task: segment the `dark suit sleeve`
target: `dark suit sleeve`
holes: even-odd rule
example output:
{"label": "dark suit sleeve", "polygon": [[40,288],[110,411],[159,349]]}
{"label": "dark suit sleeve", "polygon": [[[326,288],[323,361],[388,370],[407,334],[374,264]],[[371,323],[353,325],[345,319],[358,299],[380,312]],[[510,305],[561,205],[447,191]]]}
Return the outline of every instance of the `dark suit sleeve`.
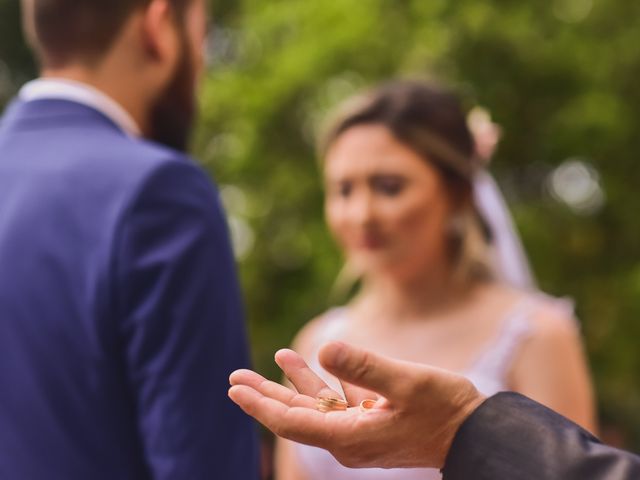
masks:
{"label": "dark suit sleeve", "polygon": [[117,242],[117,297],[124,363],[131,389],[143,453],[153,479],[165,480],[236,479],[257,479],[258,452],[255,425],[227,398],[228,376],[234,369],[247,367],[249,363],[240,298],[226,224],[217,195],[208,179],[198,168],[186,161],[168,164],[154,173],[141,188],[123,219]]}
{"label": "dark suit sleeve", "polygon": [[444,480],[494,480],[498,479],[521,480],[625,480],[640,479],[640,457],[603,445],[592,435],[558,414],[522,396],[512,393],[501,393],[487,400],[461,427],[455,438],[443,470]]}

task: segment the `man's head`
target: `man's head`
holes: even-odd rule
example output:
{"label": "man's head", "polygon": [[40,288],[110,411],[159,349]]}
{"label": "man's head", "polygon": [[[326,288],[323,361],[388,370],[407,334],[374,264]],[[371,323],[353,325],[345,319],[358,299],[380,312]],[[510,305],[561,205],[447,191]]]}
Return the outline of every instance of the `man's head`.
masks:
{"label": "man's head", "polygon": [[188,134],[195,115],[195,89],[202,70],[202,47],[205,34],[205,0],[22,0],[24,24],[28,39],[40,61],[43,76],[65,77],[87,82],[111,95],[127,109],[139,123],[147,137],[178,149],[186,148]]}

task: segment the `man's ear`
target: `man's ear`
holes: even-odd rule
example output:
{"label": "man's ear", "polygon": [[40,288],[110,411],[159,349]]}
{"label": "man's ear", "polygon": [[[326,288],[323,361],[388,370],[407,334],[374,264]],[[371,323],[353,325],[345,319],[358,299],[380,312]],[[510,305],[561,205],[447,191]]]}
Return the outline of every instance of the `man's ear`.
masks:
{"label": "man's ear", "polygon": [[156,60],[163,61],[171,59],[177,55],[178,47],[178,37],[176,29],[175,18],[173,9],[167,0],[151,0],[142,13],[142,19],[141,23],[144,48],[149,55]]}

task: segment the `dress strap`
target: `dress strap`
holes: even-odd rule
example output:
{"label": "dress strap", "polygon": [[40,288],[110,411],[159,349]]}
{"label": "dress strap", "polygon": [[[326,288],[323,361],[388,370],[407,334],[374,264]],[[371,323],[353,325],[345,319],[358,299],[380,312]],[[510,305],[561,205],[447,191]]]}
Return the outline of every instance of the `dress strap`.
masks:
{"label": "dress strap", "polygon": [[338,380],[327,372],[320,364],[318,356],[320,348],[325,344],[331,341],[339,339],[345,330],[347,324],[346,307],[337,307],[331,309],[325,313],[319,326],[313,350],[310,357],[306,359],[310,368],[319,376],[332,388],[338,392],[343,393],[342,387]]}
{"label": "dress strap", "polygon": [[540,293],[527,294],[505,317],[498,334],[464,373],[470,378],[476,379],[475,384],[484,386],[483,393],[491,394],[508,389],[508,374],[518,353],[524,342],[533,335],[535,327],[533,320],[533,315],[544,310],[555,311],[558,321],[565,321],[572,327],[579,331],[580,327],[574,313],[573,300],[566,298],[556,298]]}
{"label": "dress strap", "polygon": [[469,372],[482,372],[486,376],[502,381],[506,380],[507,374],[520,347],[532,333],[533,327],[531,316],[535,310],[537,302],[527,298],[520,302],[507,314],[497,337],[479,357],[469,370]]}
{"label": "dress strap", "polygon": [[322,321],[317,340],[316,350],[319,350],[321,346],[330,341],[338,339],[343,334],[346,327],[346,307],[335,307],[326,312]]}

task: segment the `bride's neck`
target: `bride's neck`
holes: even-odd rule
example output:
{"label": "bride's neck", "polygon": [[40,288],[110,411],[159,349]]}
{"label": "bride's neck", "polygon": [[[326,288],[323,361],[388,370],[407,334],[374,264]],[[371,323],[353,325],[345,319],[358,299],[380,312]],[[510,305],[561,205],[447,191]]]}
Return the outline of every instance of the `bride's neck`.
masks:
{"label": "bride's neck", "polygon": [[365,278],[361,291],[355,302],[357,306],[372,315],[383,318],[393,318],[394,321],[420,319],[438,314],[449,309],[455,305],[472,290],[471,286],[462,284],[451,274],[446,275],[425,275],[424,277],[403,281],[393,278],[384,276]]}

